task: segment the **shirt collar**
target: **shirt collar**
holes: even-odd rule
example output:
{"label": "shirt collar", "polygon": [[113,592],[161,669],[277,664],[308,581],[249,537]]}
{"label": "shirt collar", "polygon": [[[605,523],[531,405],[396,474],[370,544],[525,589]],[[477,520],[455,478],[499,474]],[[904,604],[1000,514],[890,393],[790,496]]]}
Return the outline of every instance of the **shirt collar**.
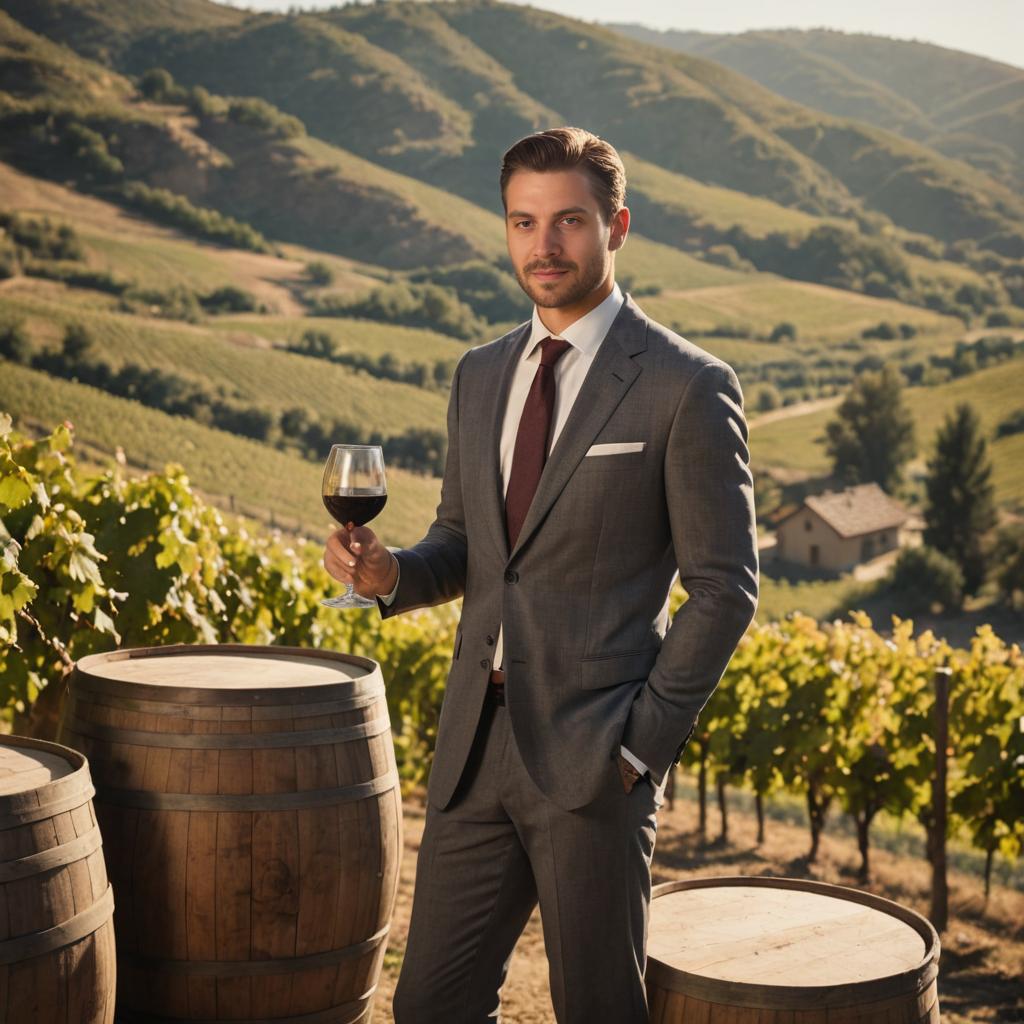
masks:
{"label": "shirt collar", "polygon": [[560,334],[554,335],[546,328],[540,318],[538,306],[534,305],[530,338],[522,357],[523,361],[528,360],[543,339],[550,336],[564,339],[585,355],[592,357],[597,351],[620,310],[624,300],[620,287],[615,282],[612,292],[596,307],[564,329]]}

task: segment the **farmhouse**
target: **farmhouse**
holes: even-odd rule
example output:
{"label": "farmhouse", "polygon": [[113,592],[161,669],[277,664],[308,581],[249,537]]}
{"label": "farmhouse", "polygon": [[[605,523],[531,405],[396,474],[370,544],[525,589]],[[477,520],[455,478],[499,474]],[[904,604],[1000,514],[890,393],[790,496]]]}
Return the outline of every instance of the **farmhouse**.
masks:
{"label": "farmhouse", "polygon": [[775,559],[828,571],[847,571],[886,552],[900,547],[902,542],[901,529],[911,516],[908,510],[874,483],[867,483],[804,498],[802,505],[779,520],[776,526]]}

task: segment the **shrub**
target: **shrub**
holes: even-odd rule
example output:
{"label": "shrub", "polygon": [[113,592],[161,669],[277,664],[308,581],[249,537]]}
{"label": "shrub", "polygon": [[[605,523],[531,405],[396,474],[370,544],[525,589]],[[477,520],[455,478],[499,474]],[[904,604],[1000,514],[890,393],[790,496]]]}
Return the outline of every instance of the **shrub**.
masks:
{"label": "shrub", "polygon": [[899,336],[897,330],[894,325],[888,322],[881,322],[873,327],[865,328],[861,333],[861,337],[867,339],[874,338],[882,340],[894,340]]}
{"label": "shrub", "polygon": [[318,302],[314,311],[317,315],[358,317],[411,326],[430,328],[468,341],[482,335],[486,329],[486,323],[477,317],[469,306],[460,300],[453,290],[428,283],[395,282],[374,289],[366,295],[353,299],[334,297]]}
{"label": "shrub", "polygon": [[30,362],[32,349],[31,341],[24,326],[24,321],[19,319],[0,322],[0,357],[9,361],[26,365]]}
{"label": "shrub", "polygon": [[[411,273],[408,279],[413,284],[429,283],[450,290],[478,316],[492,323],[523,320],[528,314],[528,308],[524,306],[524,296],[513,276],[499,267],[484,260],[471,260],[460,264],[429,268]],[[624,290],[628,290],[627,285],[620,283]]]}
{"label": "shrub", "polygon": [[1002,420],[997,426],[995,432],[995,437],[999,438],[1024,432],[1024,409],[1020,409],[1011,413]]}
{"label": "shrub", "polygon": [[120,179],[124,173],[124,167],[120,160],[109,152],[105,138],[98,132],[82,124],[73,121],[63,125],[62,140],[65,148],[84,172],[87,179],[100,183],[108,183]]}
{"label": "shrub", "polygon": [[200,298],[199,302],[206,311],[211,313],[230,312],[252,312],[258,309],[257,299],[249,292],[234,285],[228,285],[217,289]]}
{"label": "shrub", "polygon": [[797,336],[797,330],[795,325],[790,322],[779,322],[772,330],[769,336],[769,341],[775,343],[785,340],[795,340]]}
{"label": "shrub", "polygon": [[998,531],[993,550],[992,564],[996,567],[993,573],[1000,599],[1012,608],[1024,607],[1024,524],[1016,523],[1003,527]]}
{"label": "shrub", "polygon": [[162,188],[153,188],[141,182],[133,181],[124,184],[121,189],[122,196],[130,205],[138,207],[156,219],[211,240],[259,252],[271,252],[271,247],[263,236],[249,225],[223,214],[216,210],[194,206],[186,197]]}
{"label": "shrub", "polygon": [[962,606],[964,582],[963,574],[956,562],[933,547],[923,544],[917,547],[906,547],[901,550],[889,574],[888,581],[893,592],[902,603],[904,612],[929,612],[936,602],[945,611],[957,610]]}
{"label": "shrub", "polygon": [[779,407],[781,403],[780,391],[773,385],[769,383],[763,383],[758,386],[754,403],[754,408],[759,412],[767,412],[775,409]]}
{"label": "shrub", "polygon": [[176,84],[170,72],[163,68],[150,68],[140,78],[138,84],[139,90],[146,98],[155,102],[172,103],[184,102],[189,95],[188,91]]}
{"label": "shrub", "polygon": [[306,276],[314,285],[325,286],[333,284],[335,277],[334,272],[330,266],[324,261],[320,260],[316,260],[307,264],[305,270]]}
{"label": "shrub", "polygon": [[72,363],[81,362],[94,347],[94,340],[88,328],[83,324],[75,322],[68,325],[65,331],[62,342],[62,355]]}
{"label": "shrub", "polygon": [[228,118],[236,123],[250,127],[276,138],[291,138],[306,135],[306,127],[299,118],[283,112],[263,99],[256,97],[231,98],[228,102]]}

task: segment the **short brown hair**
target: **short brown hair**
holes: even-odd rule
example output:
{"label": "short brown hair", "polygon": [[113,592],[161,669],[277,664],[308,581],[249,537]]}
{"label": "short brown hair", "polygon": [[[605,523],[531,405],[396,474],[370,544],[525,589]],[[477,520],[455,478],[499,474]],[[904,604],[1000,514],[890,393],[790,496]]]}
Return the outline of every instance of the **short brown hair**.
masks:
{"label": "short brown hair", "polygon": [[607,222],[623,207],[625,200],[626,177],[623,162],[613,146],[587,130],[575,127],[561,127],[529,134],[517,142],[503,155],[500,178],[501,199],[506,209],[506,186],[513,173],[521,169],[541,172],[562,170],[579,169],[586,173]]}

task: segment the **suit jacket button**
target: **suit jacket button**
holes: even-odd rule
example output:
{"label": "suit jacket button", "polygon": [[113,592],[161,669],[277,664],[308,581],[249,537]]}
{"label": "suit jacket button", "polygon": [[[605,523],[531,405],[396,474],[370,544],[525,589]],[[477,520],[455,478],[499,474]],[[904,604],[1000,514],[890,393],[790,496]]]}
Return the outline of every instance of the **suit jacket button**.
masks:
{"label": "suit jacket button", "polygon": [[504,575],[504,581],[508,584],[514,584],[518,582],[519,576],[517,572],[511,570],[507,570]]}
{"label": "suit jacket button", "polygon": [[495,644],[495,638],[491,635],[486,636],[486,644],[490,646]]}
{"label": "suit jacket button", "polygon": [[481,667],[485,669],[489,667],[489,660],[487,659],[482,659],[480,663]]}

